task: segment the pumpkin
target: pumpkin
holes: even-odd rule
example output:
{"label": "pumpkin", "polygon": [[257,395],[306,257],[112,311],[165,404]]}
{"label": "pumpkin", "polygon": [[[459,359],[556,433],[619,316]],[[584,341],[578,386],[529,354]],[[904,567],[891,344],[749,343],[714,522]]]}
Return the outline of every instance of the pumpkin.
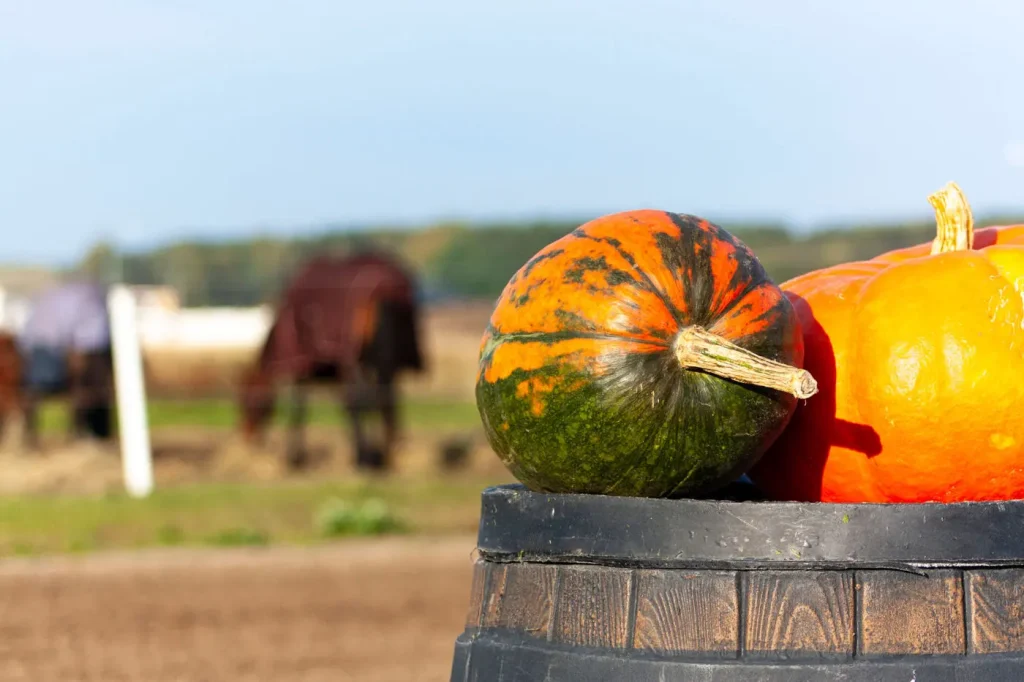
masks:
{"label": "pumpkin", "polygon": [[934,243],[888,252],[868,261],[841,264],[806,274],[781,284],[800,317],[805,343],[805,366],[819,382],[822,393],[798,408],[786,431],[748,474],[767,496],[775,499],[834,502],[952,502],[1024,498],[1024,422],[1019,411],[1024,401],[1024,307],[1024,226],[974,231],[970,207],[959,187],[952,183],[928,197],[936,212],[938,230]]}
{"label": "pumpkin", "polygon": [[793,308],[747,247],[720,227],[698,217],[653,210],[613,213],[586,223],[542,249],[512,276],[497,303],[481,343],[476,388],[477,406],[490,444],[512,473],[532,491],[661,497],[703,494],[729,483],[755,462],[790,419],[798,399],[816,392],[814,378],[802,368],[802,334]]}

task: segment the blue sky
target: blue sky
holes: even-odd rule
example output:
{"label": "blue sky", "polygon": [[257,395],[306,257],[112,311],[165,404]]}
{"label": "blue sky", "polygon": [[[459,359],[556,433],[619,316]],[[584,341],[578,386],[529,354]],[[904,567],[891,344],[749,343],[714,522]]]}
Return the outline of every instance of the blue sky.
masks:
{"label": "blue sky", "polygon": [[519,0],[500,4],[468,0],[293,0],[89,0],[0,0],[0,261],[51,262],[75,258],[101,236],[133,248],[185,236],[223,237],[259,231],[294,232],[328,221],[423,223],[448,218],[597,214],[646,206],[721,218],[764,218],[790,221],[798,227],[851,219],[928,217],[926,195],[951,179],[960,183],[978,213],[1024,207],[1024,2],[866,1],[856,3],[693,0]]}

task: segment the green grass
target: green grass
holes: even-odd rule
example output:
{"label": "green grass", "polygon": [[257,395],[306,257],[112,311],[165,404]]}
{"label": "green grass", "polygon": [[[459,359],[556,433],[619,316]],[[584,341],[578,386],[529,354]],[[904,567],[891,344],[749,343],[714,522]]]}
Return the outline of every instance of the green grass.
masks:
{"label": "green grass", "polygon": [[[151,429],[186,427],[231,430],[238,424],[239,414],[236,405],[228,399],[202,398],[182,400],[162,399],[151,400],[148,405],[149,424]],[[404,423],[412,427],[445,429],[450,428],[465,429],[479,427],[480,421],[476,406],[470,402],[452,402],[413,400],[404,400],[401,406],[401,417]],[[309,401],[308,423],[315,425],[345,425],[348,420],[337,402],[319,398]],[[60,432],[66,429],[68,421],[67,404],[60,402],[48,402],[41,407],[39,418],[40,428],[44,433]],[[283,424],[286,418],[286,402],[282,397],[276,415],[276,423]]]}
{"label": "green grass", "polygon": [[133,499],[121,494],[98,496],[28,496],[0,499],[0,557],[165,546],[311,545],[353,535],[474,533],[477,528],[480,494],[484,486],[500,483],[499,479],[431,478],[280,482],[268,484],[204,484],[158,489],[146,499]]}
{"label": "green grass", "polygon": [[408,527],[406,522],[397,515],[384,500],[374,498],[357,502],[340,498],[332,498],[323,504],[317,514],[317,527],[322,536],[337,537],[371,535],[377,535],[404,532]]}
{"label": "green grass", "polygon": [[[475,532],[478,518],[480,490],[497,481],[439,477],[422,479],[348,479],[340,481],[284,481],[262,484],[203,484],[157,489],[151,497],[139,501],[118,493],[104,496],[18,496],[0,499],[0,557],[160,546],[251,546],[322,543],[349,536],[406,533]],[[230,399],[155,400],[148,405],[151,430],[198,428],[229,431],[237,427],[237,408]],[[479,416],[473,403],[406,400],[402,405],[403,426],[424,429],[478,429]],[[319,397],[309,403],[309,423],[316,425],[342,425],[348,422],[337,403]],[[60,432],[67,428],[67,404],[52,401],[42,406],[39,423],[43,432]],[[279,406],[278,423],[284,422],[284,402]]]}

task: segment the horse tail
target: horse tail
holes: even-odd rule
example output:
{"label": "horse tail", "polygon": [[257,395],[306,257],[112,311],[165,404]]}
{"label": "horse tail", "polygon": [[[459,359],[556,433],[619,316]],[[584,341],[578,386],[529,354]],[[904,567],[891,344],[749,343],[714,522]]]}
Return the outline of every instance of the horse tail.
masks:
{"label": "horse tail", "polygon": [[414,302],[390,298],[375,301],[376,323],[370,331],[370,336],[363,355],[369,363],[375,367],[379,375],[389,378],[403,370],[421,371],[425,368],[421,351],[416,307]]}
{"label": "horse tail", "polygon": [[364,300],[357,303],[353,318],[353,331],[352,335],[355,347],[362,350],[372,344],[380,318],[379,301],[376,297],[371,296]]}
{"label": "horse tail", "polygon": [[351,319],[350,338],[346,348],[347,356],[346,360],[353,366],[357,365],[374,343],[380,321],[378,293],[384,283],[385,274],[379,266],[373,265],[356,272],[350,283],[354,308]]}

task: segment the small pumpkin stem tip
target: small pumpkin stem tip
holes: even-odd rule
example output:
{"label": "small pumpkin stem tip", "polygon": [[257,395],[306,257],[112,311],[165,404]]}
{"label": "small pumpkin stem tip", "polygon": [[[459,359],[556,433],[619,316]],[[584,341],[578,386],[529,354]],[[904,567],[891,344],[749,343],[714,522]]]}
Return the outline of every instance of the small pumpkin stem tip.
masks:
{"label": "small pumpkin stem tip", "polygon": [[680,331],[674,343],[674,351],[677,359],[683,368],[699,369],[718,376],[739,382],[768,388],[791,394],[800,399],[810,398],[818,392],[817,382],[808,371],[764,358],[698,326],[691,326]]}
{"label": "small pumpkin stem tip", "polygon": [[928,196],[928,200],[935,210],[937,232],[931,248],[931,255],[954,251],[967,251],[973,249],[973,214],[964,194],[956,183],[950,181],[940,190]]}

